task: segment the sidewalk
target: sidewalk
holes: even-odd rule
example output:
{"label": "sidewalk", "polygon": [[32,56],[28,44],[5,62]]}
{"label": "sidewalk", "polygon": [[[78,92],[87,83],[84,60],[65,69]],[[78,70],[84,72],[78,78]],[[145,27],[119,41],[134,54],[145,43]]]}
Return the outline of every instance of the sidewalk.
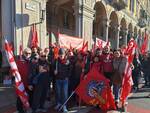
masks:
{"label": "sidewalk", "polygon": [[[16,109],[15,107],[15,103],[16,99],[14,89],[13,87],[0,87],[0,101],[1,99],[0,104],[0,113],[15,113]],[[103,113],[103,112],[99,110],[101,109],[96,109],[92,107],[82,106],[81,106],[80,110],[79,107],[73,107],[69,109],[69,113]],[[57,112],[56,110],[54,110],[53,104],[51,104],[49,109],[47,113],[59,113],[61,112]],[[109,113],[119,113],[115,111],[108,111],[110,112],[106,112]]]}
{"label": "sidewalk", "polygon": [[16,102],[15,98],[16,100],[15,95],[14,88],[11,86],[0,86],[0,113],[5,113],[6,110],[7,112],[10,108],[15,107],[15,100]]}
{"label": "sidewalk", "polygon": [[[150,98],[145,97],[150,93],[150,88],[143,88],[141,89],[137,92],[135,93],[130,97],[128,102],[129,102],[127,110],[128,112],[125,113],[150,113],[150,106],[149,108],[150,102]],[[14,89],[11,87],[0,87],[0,113],[14,113],[16,111],[15,104],[16,99]],[[119,113],[121,112],[115,111],[110,111],[104,112],[102,111],[98,108],[92,107],[82,106],[80,110],[79,111],[79,107],[73,107],[69,109],[69,113]],[[54,106],[52,105],[55,105],[51,103],[50,107],[49,108],[47,113],[61,113],[54,110]]]}

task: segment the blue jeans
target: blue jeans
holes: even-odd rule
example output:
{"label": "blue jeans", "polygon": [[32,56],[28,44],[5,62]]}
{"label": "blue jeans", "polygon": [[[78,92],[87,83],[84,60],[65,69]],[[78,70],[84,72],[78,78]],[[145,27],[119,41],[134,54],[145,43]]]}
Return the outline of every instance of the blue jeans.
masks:
{"label": "blue jeans", "polygon": [[113,93],[115,98],[115,102],[116,100],[118,103],[120,96],[120,86],[118,85],[113,84]]}
{"label": "blue jeans", "polygon": [[56,80],[56,103],[58,104],[62,104],[67,100],[68,96],[68,79],[64,79],[66,80]]}

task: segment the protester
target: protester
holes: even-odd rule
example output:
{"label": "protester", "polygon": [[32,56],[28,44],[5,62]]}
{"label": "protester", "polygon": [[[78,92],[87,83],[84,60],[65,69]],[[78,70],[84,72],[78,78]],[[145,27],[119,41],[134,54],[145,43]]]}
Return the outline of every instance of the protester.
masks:
{"label": "protester", "polygon": [[[59,57],[56,63],[56,67],[54,72],[56,80],[56,104],[57,104],[55,108],[57,111],[60,108],[67,99],[68,97],[68,80],[70,76],[70,63],[67,57],[66,58],[65,50],[62,48],[60,48],[59,53]],[[64,105],[63,108],[63,112],[68,112],[66,105]]]}
{"label": "protester", "polygon": [[142,67],[141,63],[139,59],[139,56],[137,55],[135,55],[133,62],[134,68],[132,72],[132,76],[133,80],[134,83],[133,88],[134,91],[138,91],[139,89],[139,84],[140,80],[142,77]]}
{"label": "protester", "polygon": [[44,106],[46,99],[48,88],[50,77],[49,74],[49,66],[47,61],[47,57],[45,53],[43,52],[41,52],[40,55],[38,63],[38,72],[39,72],[37,76],[36,74],[36,80],[33,82],[35,82],[34,85],[34,89],[33,100],[32,107],[33,113],[37,112],[38,111],[44,112],[48,111],[44,108]]}
{"label": "protester", "polygon": [[88,51],[85,53],[81,53],[85,55],[84,58],[84,62],[85,66],[84,64],[84,69],[83,70],[85,76],[88,72],[89,72],[91,63],[91,56],[92,58],[91,53],[92,52]]}
{"label": "protester", "polygon": [[31,55],[31,59],[35,57],[38,53],[38,51],[37,47],[32,46],[34,47],[31,48],[32,54]]}
{"label": "protester", "polygon": [[48,47],[47,46],[44,50],[44,52],[46,55],[47,57],[50,51]]}
{"label": "protester", "polygon": [[[113,84],[113,91],[115,99],[116,107],[119,108],[118,105],[120,101],[119,98],[120,100],[120,89],[121,87],[124,74],[127,63],[127,58],[122,56],[121,53],[121,51],[119,50],[115,50],[114,52],[113,67],[113,71],[115,75],[113,76],[112,76],[111,80]],[[116,72],[117,70],[117,74]]]}
{"label": "protester", "polygon": [[[28,85],[29,71],[30,64],[31,50],[30,48],[26,48],[23,53],[23,55],[22,59],[17,59],[16,62],[19,72],[21,76],[22,82],[24,83],[25,89],[29,95],[30,93],[29,94],[30,90],[28,89]],[[17,104],[16,102],[17,111],[20,113],[25,113],[25,111],[22,103],[19,97],[17,97]],[[29,97],[29,102],[31,102],[30,99]],[[30,95],[29,96],[30,98]]]}
{"label": "protester", "polygon": [[37,54],[31,59],[29,71],[30,72],[29,75],[28,84],[28,88],[30,91],[30,98],[29,96],[30,100],[30,103],[32,103],[33,99],[34,88],[36,84],[37,80],[36,82],[36,78],[38,75],[38,65],[39,55]]}
{"label": "protester", "polygon": [[142,63],[142,67],[144,74],[145,83],[145,87],[149,87],[150,85],[150,64],[149,66],[150,62],[150,58],[148,54],[145,54],[143,57]]}
{"label": "protester", "polygon": [[105,77],[110,80],[113,72],[113,64],[112,66],[113,57],[112,53],[110,51],[110,47],[109,46],[105,46],[103,50],[103,53],[101,57],[100,58],[102,62],[102,72],[103,72]]}
{"label": "protester", "polygon": [[[81,53],[77,53],[79,54],[76,56],[74,56],[74,60],[72,61],[73,60],[70,61],[72,66],[71,69],[72,67],[71,71],[71,75],[69,81],[70,85],[69,83],[70,91],[69,93],[71,94],[74,90],[75,92],[75,90],[77,87],[79,85],[82,74],[82,70],[84,66],[83,57]],[[78,95],[74,95],[72,98],[72,100],[74,104],[78,104],[78,100],[79,100],[77,96]]]}

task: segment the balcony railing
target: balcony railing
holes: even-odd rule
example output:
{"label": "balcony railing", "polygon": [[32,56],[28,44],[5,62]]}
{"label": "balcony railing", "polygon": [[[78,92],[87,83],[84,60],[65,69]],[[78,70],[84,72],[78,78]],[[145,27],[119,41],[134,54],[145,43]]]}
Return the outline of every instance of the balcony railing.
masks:
{"label": "balcony railing", "polygon": [[142,28],[147,26],[148,22],[148,16],[145,10],[141,9],[140,12],[140,17],[138,21],[138,25]]}
{"label": "balcony railing", "polygon": [[138,23],[138,24],[141,28],[146,27],[147,23],[147,20],[144,18],[139,18]]}
{"label": "balcony railing", "polygon": [[127,5],[127,0],[108,0],[109,2],[115,9],[120,10],[125,9],[125,8]]}

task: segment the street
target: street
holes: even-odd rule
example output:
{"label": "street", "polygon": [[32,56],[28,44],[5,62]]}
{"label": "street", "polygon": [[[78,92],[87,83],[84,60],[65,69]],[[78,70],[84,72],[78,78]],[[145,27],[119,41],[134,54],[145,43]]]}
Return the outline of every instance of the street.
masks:
{"label": "street", "polygon": [[[150,98],[147,97],[148,93],[149,95],[150,89],[150,88],[142,88],[137,92],[132,94],[128,101],[129,103],[127,107],[127,112],[130,113],[150,113],[150,106],[149,108],[150,102]],[[12,87],[0,87],[0,113],[18,113],[16,112],[15,103],[15,96],[14,91]],[[98,108],[93,107],[81,106],[80,109],[77,105],[76,107],[73,107],[69,108],[69,113],[121,113],[118,111],[108,111],[106,112],[102,111]],[[54,105],[51,103],[47,103],[47,106],[49,106],[48,112],[46,113],[60,113],[55,110],[54,109]]]}

